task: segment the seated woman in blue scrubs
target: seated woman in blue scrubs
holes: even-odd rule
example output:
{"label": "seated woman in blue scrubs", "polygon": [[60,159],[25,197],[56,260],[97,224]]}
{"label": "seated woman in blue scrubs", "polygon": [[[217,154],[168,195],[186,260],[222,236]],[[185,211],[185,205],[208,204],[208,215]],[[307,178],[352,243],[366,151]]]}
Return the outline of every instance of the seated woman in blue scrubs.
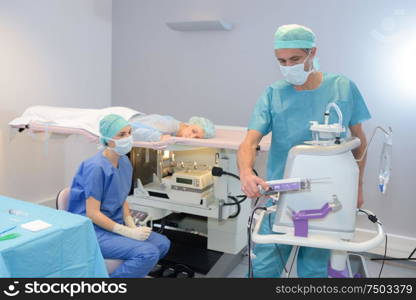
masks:
{"label": "seated woman in blue scrubs", "polygon": [[132,167],[126,154],[131,151],[132,145],[131,127],[126,120],[114,113],[103,118],[100,122],[100,141],[106,148],[82,163],[75,176],[72,183],[68,211],[87,216],[93,221],[98,241],[104,258],[118,259],[125,260],[109,277],[145,277],[161,258],[165,256],[170,247],[170,242],[165,236],[151,231],[151,228],[143,226],[136,227],[129,210],[128,204],[125,200],[131,188],[132,178]]}

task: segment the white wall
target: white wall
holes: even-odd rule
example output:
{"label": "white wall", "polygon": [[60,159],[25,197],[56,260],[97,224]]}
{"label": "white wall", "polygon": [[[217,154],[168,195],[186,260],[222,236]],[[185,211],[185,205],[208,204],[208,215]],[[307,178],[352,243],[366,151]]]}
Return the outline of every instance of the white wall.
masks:
{"label": "white wall", "polygon": [[[365,0],[331,0],[257,0],[154,0],[150,1],[118,0],[113,2],[113,66],[112,97],[113,105],[124,105],[149,113],[171,114],[183,121],[193,115],[204,115],[219,124],[246,126],[256,100],[266,86],[281,77],[273,55],[273,33],[280,24],[299,23],[311,27],[318,36],[318,53],[321,63],[321,70],[345,74],[358,84],[373,115],[373,119],[364,126],[368,134],[379,124],[392,126],[395,132],[393,174],[387,195],[381,196],[377,190],[378,165],[381,136],[377,136],[370,150],[365,180],[365,193],[366,207],[377,213],[388,232],[416,238],[414,215],[416,203],[412,187],[415,176],[416,156],[415,125],[414,118],[416,111],[415,91],[411,92],[405,88],[414,86],[414,69],[406,73],[409,64],[415,61],[416,43],[410,57],[403,63],[401,59],[416,36],[416,1]],[[164,22],[218,18],[234,23],[235,27],[231,32],[176,32],[169,29]],[[408,245],[410,251],[415,245]],[[397,74],[396,65],[401,70]]]}
{"label": "white wall", "polygon": [[111,0],[0,0],[0,7],[0,173],[0,194],[28,201],[41,201],[55,196],[57,191],[69,183],[75,169],[81,160],[96,150],[96,146],[74,137],[64,140],[50,140],[49,145],[49,154],[44,156],[44,144],[25,135],[19,135],[10,142],[7,123],[19,115],[30,105],[45,105],[96,108],[110,106],[111,100]]}

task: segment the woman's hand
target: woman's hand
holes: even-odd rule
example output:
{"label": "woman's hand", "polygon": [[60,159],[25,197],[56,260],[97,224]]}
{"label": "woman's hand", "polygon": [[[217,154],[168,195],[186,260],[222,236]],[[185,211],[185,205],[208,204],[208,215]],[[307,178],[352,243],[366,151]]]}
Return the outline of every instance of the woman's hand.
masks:
{"label": "woman's hand", "polygon": [[132,228],[116,223],[115,224],[112,231],[123,236],[133,239],[142,241],[148,239],[152,231],[150,227],[142,226],[134,228]]}
{"label": "woman's hand", "polygon": [[131,215],[127,215],[124,217],[124,221],[125,225],[131,228],[135,228],[137,227],[132,216]]}

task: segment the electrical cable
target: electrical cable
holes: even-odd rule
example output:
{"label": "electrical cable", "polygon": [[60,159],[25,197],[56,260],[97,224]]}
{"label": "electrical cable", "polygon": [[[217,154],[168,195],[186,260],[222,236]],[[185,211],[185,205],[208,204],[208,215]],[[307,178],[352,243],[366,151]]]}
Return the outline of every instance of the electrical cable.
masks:
{"label": "electrical cable", "polygon": [[[244,195],[238,195],[236,196],[228,196],[229,200],[230,199],[234,201],[231,203],[226,203],[222,205],[225,206],[236,205],[238,206],[237,213],[230,217],[230,218],[234,218],[238,215],[241,210],[240,204],[246,200],[248,196]],[[241,179],[238,175],[228,172],[224,171],[222,168],[218,167],[213,167],[211,171],[212,175],[215,176],[219,177],[223,175],[227,175],[239,180]],[[258,176],[258,175],[257,171],[253,168],[253,172]],[[257,203],[259,198],[256,199],[256,205]],[[239,199],[236,198],[241,198]]]}
{"label": "electrical cable", "polygon": [[381,278],[381,276],[384,266],[386,258],[387,249],[388,239],[387,235],[386,233],[385,242],[385,246],[384,257],[382,261],[382,265],[379,273],[378,278]]}
{"label": "electrical cable", "polygon": [[253,274],[251,256],[251,233],[252,225],[254,217],[256,210],[267,210],[267,208],[263,207],[256,207],[252,212],[251,216],[248,221],[247,231],[248,237],[248,276],[249,278],[253,278]]}
{"label": "electrical cable", "polygon": [[226,175],[230,176],[237,179],[238,180],[240,180],[240,177],[239,176],[232,173],[231,173],[224,171],[223,170],[223,174]]}
{"label": "electrical cable", "polygon": [[291,265],[289,272],[287,277],[289,278],[294,264],[294,260],[295,261],[299,250],[299,246],[296,246],[295,254],[294,255]]}
{"label": "electrical cable", "polygon": [[[239,180],[240,180],[240,177],[238,175],[225,171],[220,167],[213,167],[211,171],[212,175],[215,176],[219,177],[223,175],[227,175]],[[258,174],[257,172],[254,168],[252,169],[256,176],[258,176]]]}
{"label": "electrical cable", "polygon": [[236,198],[232,196],[228,196],[228,198],[234,201],[236,203],[228,203],[224,204],[224,206],[229,205],[237,205],[237,212],[234,214],[229,216],[230,219],[233,218],[237,217],[240,213],[241,212],[241,208],[240,204]]}
{"label": "electrical cable", "polygon": [[381,221],[380,223],[377,217],[375,216],[377,215],[371,215],[366,211],[362,209],[357,209],[361,212],[367,215],[369,220],[374,223],[378,223],[378,224],[382,225]]}
{"label": "electrical cable", "polygon": [[[385,247],[384,254],[383,258],[379,259],[370,259],[373,260],[382,260],[382,264],[378,277],[379,278],[381,277],[382,271],[383,270],[386,258],[387,251],[388,239],[387,235],[386,233],[385,242]],[[367,215],[368,218],[371,222],[381,224],[379,225],[383,225],[379,221],[375,215],[371,215],[367,212],[365,210],[359,209],[359,211]]]}
{"label": "electrical cable", "polygon": [[[283,258],[283,256],[281,252],[280,247],[276,244],[274,244],[274,245],[278,252],[282,266],[286,273],[287,275],[288,273],[288,271],[287,271],[285,262]],[[272,231],[271,218],[271,214],[269,214],[269,220],[270,228]]]}
{"label": "electrical cable", "polygon": [[[236,202],[232,203],[228,203],[222,204],[225,206],[241,204],[243,202],[247,199],[247,196],[245,195],[240,195],[236,196],[229,196],[227,197],[231,199]],[[240,200],[236,199],[238,198],[243,198]]]}

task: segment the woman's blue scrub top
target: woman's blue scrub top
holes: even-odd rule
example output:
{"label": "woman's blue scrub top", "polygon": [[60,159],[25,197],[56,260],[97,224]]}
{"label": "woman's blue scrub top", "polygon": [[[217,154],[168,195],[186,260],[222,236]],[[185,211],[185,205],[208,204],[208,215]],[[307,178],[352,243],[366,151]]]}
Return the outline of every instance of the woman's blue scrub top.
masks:
{"label": "woman's blue scrub top", "polygon": [[[116,223],[123,224],[123,204],[130,191],[132,182],[132,167],[130,161],[126,155],[121,156],[117,168],[113,166],[109,160],[103,154],[101,150],[100,152],[83,162],[79,168],[74,178],[71,186],[70,199],[68,205],[68,211],[86,216],[86,199],[92,197],[101,202],[100,211]],[[97,235],[106,232],[106,230],[98,226],[94,225]]]}

